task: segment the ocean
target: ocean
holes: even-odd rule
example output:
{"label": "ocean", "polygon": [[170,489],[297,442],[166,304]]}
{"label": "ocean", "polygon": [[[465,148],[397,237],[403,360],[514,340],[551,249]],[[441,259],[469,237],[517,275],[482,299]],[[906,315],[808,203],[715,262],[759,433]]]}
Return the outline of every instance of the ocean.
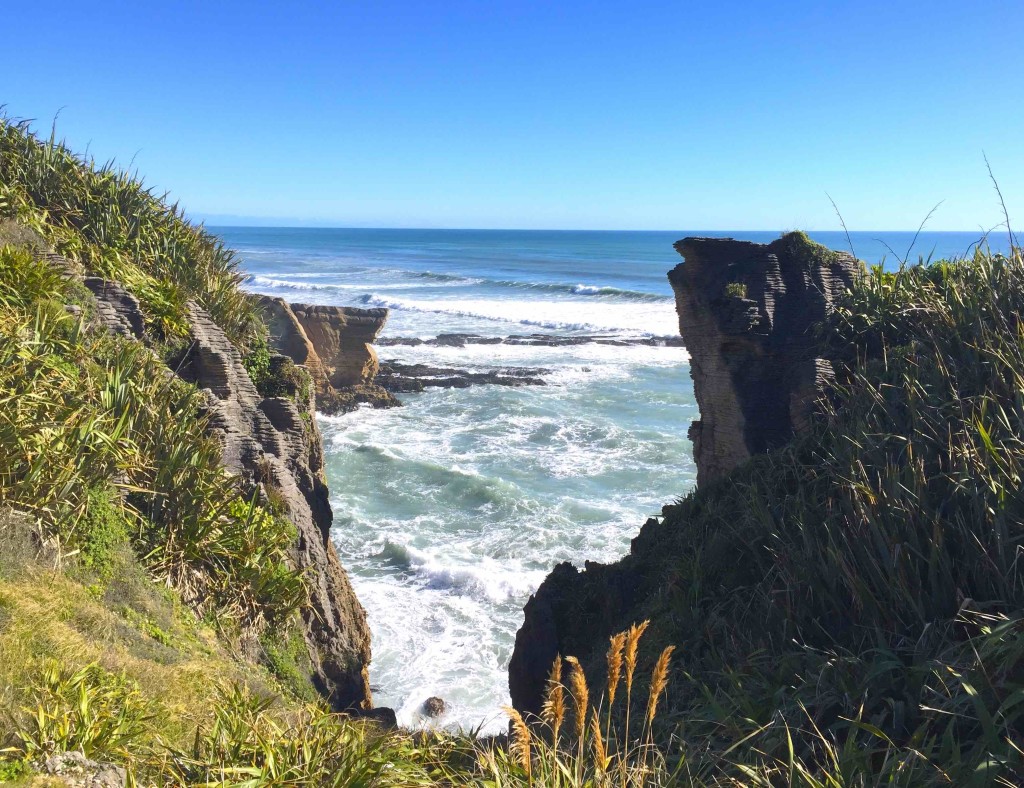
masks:
{"label": "ocean", "polygon": [[[376,704],[394,707],[402,725],[426,724],[418,711],[427,697],[440,696],[450,707],[439,724],[492,732],[506,727],[499,707],[508,702],[506,670],[525,601],[557,562],[612,561],[623,555],[645,519],[690,490],[696,477],[686,428],[697,415],[684,347],[635,343],[640,338],[679,336],[667,271],[680,260],[671,243],[687,235],[729,236],[768,243],[778,232],[592,232],[267,228],[210,228],[240,254],[249,289],[297,302],[390,308],[383,338],[431,338],[443,333],[472,333],[494,338],[536,334],[590,338],[577,344],[388,345],[377,347],[380,360],[438,365],[476,371],[513,367],[537,368],[546,385],[513,388],[485,385],[401,395],[403,408],[321,417],[334,519],[333,539],[368,615],[373,637],[370,675]],[[859,258],[893,268],[901,261],[965,255],[978,243],[978,233],[921,233],[885,233],[851,233],[852,244]],[[810,237],[835,249],[850,249],[842,232],[815,232]],[[996,249],[1006,240],[992,237]]]}

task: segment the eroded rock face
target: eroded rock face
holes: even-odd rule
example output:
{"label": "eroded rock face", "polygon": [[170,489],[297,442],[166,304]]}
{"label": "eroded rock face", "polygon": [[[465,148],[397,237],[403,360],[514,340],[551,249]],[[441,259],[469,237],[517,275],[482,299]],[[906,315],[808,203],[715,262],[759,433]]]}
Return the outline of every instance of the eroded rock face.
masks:
{"label": "eroded rock face", "polygon": [[269,329],[271,346],[278,352],[290,358],[297,364],[304,366],[309,373],[318,392],[328,385],[326,372],[313,345],[289,304],[282,299],[265,296],[260,296],[260,304]]}
{"label": "eroded rock face", "polygon": [[307,369],[315,385],[317,409],[329,414],[348,412],[364,402],[374,407],[393,407],[401,404],[392,394],[374,382],[379,366],[376,354],[371,344],[383,328],[389,310],[290,304],[279,298],[261,296],[261,303],[270,331],[271,344],[274,349]]}
{"label": "eroded rock face", "polygon": [[97,319],[111,332],[125,337],[139,339],[143,337],[145,328],[144,317],[138,299],[117,282],[96,277],[85,277],[82,281],[95,297]]}
{"label": "eroded rock face", "polygon": [[379,368],[377,357],[372,344],[386,323],[388,309],[364,309],[345,307],[292,304],[291,308],[319,356],[328,380],[334,388],[339,389],[372,381]]}
{"label": "eroded rock face", "polygon": [[806,425],[812,404],[833,372],[829,361],[816,357],[812,327],[823,319],[836,297],[851,286],[862,265],[850,255],[826,249],[793,232],[768,245],[728,239],[685,238],[674,245],[685,260],[669,273],[680,321],[680,330],[691,359],[689,366],[701,418],[690,427],[698,473],[698,486],[721,477],[753,454],[765,452],[785,444]]}
{"label": "eroded rock face", "polygon": [[332,515],[322,471],[323,459],[320,436],[313,419],[303,419],[299,409],[312,411],[313,401],[298,405],[291,398],[261,398],[246,371],[238,351],[205,311],[194,304],[190,306],[190,326],[193,344],[178,373],[207,393],[211,430],[221,443],[225,468],[252,483],[262,483],[275,489],[299,535],[291,556],[297,568],[305,570],[311,605],[303,610],[304,634],[313,667],[313,682],[337,710],[367,708],[372,704],[367,672],[370,655],[370,634],[365,615],[329,538]]}

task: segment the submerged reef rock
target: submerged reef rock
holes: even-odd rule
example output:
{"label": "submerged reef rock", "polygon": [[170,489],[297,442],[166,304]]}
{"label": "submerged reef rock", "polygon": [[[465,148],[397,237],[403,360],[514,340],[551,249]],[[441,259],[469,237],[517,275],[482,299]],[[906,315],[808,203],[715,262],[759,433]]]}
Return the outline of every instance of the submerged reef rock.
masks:
{"label": "submerged reef rock", "polygon": [[[691,373],[701,418],[690,429],[698,471],[698,490],[722,477],[754,455],[780,447],[805,430],[815,402],[833,371],[830,362],[819,357],[814,329],[842,291],[850,287],[863,268],[853,257],[826,249],[793,232],[768,245],[725,239],[687,238],[674,245],[686,260],[668,274],[676,296],[681,332],[691,359]],[[630,553],[612,565],[587,562],[583,572],[566,562],[555,567],[526,605],[509,667],[509,686],[513,706],[525,714],[540,712],[547,675],[557,654],[577,656],[586,666],[599,663],[611,635],[637,621],[649,600],[673,593],[671,568],[666,568],[680,505],[664,506],[662,518],[650,518],[631,543]]]}
{"label": "submerged reef rock", "polygon": [[348,412],[364,402],[378,408],[399,406],[400,402],[389,392],[374,382],[380,366],[372,344],[386,323],[389,310],[290,304],[279,298],[261,296],[261,304],[269,326],[271,347],[306,368],[312,378],[316,392],[316,408],[322,412],[332,414]]}
{"label": "submerged reef rock", "polygon": [[448,367],[439,367],[423,364],[406,364],[385,361],[381,363],[376,382],[389,392],[420,392],[430,387],[447,388],[467,388],[473,385],[497,385],[509,387],[534,386],[546,385],[542,375],[550,374],[550,370],[542,368],[527,368],[503,367],[486,371],[472,371]]}
{"label": "submerged reef rock", "polygon": [[680,321],[680,331],[691,358],[690,371],[701,418],[690,426],[699,485],[718,479],[751,456],[780,447],[805,428],[812,405],[833,372],[829,361],[816,357],[812,326],[822,321],[837,295],[851,286],[862,265],[850,255],[825,249],[800,233],[790,233],[767,245],[730,239],[685,238],[674,245],[685,260],[669,273]]}
{"label": "submerged reef rock", "polygon": [[436,718],[445,714],[447,710],[447,704],[441,697],[433,696],[428,698],[422,705],[421,710],[422,715],[429,718]]}
{"label": "submerged reef rock", "polygon": [[241,355],[222,330],[203,309],[193,304],[188,312],[192,345],[179,367],[179,374],[206,392],[212,432],[221,443],[225,468],[253,484],[261,484],[283,504],[284,511],[299,533],[291,555],[296,567],[304,572],[311,602],[302,612],[304,636],[311,662],[313,683],[335,709],[357,709],[371,706],[367,669],[370,658],[370,634],[365,613],[338,558],[329,535],[333,516],[323,475],[322,444],[315,420],[302,417],[313,411],[312,391],[307,394],[305,403],[289,397],[262,397],[243,366]]}

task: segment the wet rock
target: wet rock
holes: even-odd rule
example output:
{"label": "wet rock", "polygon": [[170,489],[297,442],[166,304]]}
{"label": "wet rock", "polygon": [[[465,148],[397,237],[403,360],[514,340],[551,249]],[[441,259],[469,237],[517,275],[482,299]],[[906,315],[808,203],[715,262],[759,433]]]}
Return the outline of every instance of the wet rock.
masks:
{"label": "wet rock", "polygon": [[539,368],[503,368],[482,372],[474,372],[457,368],[439,367],[423,364],[404,364],[396,362],[382,362],[375,382],[385,389],[392,392],[419,392],[429,387],[452,388],[466,388],[472,385],[497,385],[514,387],[532,385],[546,385],[541,375],[550,374],[550,370]]}
{"label": "wet rock", "polygon": [[425,700],[421,707],[421,712],[423,716],[430,718],[436,718],[442,716],[447,710],[447,704],[441,697],[433,696]]}
{"label": "wet rock", "polygon": [[583,573],[567,561],[557,565],[526,604],[523,623],[516,635],[514,650],[509,665],[509,688],[513,707],[525,714],[538,715],[541,710],[547,677],[556,655],[574,655],[585,664],[594,651],[607,647],[607,636],[613,633],[612,628],[644,594],[643,578],[632,571],[631,557],[627,556],[620,564],[609,566],[587,561]]}
{"label": "wet rock", "polygon": [[368,709],[360,710],[354,715],[360,719],[365,719],[373,721],[386,730],[395,730],[398,726],[397,717],[395,712],[392,708],[386,707],[375,707]]}
{"label": "wet rock", "polygon": [[823,320],[837,296],[852,285],[863,266],[851,255],[826,249],[795,232],[767,245],[729,239],[685,238],[674,245],[685,260],[668,274],[675,294],[681,334],[691,357],[690,371],[701,416],[688,431],[693,442],[699,485],[719,478],[752,455],[785,445],[807,422],[812,405],[833,372],[829,361],[816,357],[813,326]]}

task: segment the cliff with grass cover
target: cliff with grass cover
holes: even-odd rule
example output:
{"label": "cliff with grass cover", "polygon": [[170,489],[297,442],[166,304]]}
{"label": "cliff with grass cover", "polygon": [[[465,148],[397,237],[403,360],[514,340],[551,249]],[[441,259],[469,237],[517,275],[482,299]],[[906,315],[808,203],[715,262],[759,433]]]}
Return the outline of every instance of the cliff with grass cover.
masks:
{"label": "cliff with grass cover", "polygon": [[[83,576],[101,601],[123,577],[137,572],[163,586],[193,616],[216,631],[221,648],[246,664],[266,667],[291,693],[322,696],[338,709],[369,708],[369,634],[364,614],[328,537],[331,520],[309,375],[288,359],[272,356],[258,300],[242,291],[235,257],[216,240],[127,174],[77,158],[54,140],[39,140],[22,124],[0,119],[0,508],[31,521],[33,530],[3,537],[31,542],[63,568]],[[9,643],[0,646],[0,665],[11,666]],[[4,633],[4,602],[0,596],[0,633]]]}
{"label": "cliff with grass cover", "polygon": [[[649,620],[644,669],[667,644],[677,646],[665,707],[653,734],[686,761],[687,780],[695,784],[870,785],[1019,785],[1022,778],[1021,737],[1024,732],[1024,570],[1019,559],[1024,541],[1024,260],[1018,250],[1007,256],[979,252],[973,259],[852,276],[846,259],[793,233],[768,247],[689,239],[676,246],[687,258],[673,273],[684,336],[711,337],[694,372],[703,421],[723,402],[708,403],[699,377],[712,365],[727,372],[715,382],[737,407],[715,413],[718,428],[731,430],[728,452],[709,454],[724,441],[701,442],[702,477],[697,489],[646,523],[618,564],[558,565],[528,604],[509,673],[513,702],[523,711],[550,718],[549,668],[556,654],[579,656],[592,685],[605,683],[607,638],[634,623]],[[815,311],[776,312],[770,331],[800,335],[799,363],[832,374],[791,377],[785,364],[762,388],[772,394],[784,380],[816,380],[821,394],[795,423],[789,395],[779,397],[774,418],[760,434],[748,406],[756,389],[742,386],[772,371],[762,309],[785,258],[805,260],[801,291],[817,290]]]}

